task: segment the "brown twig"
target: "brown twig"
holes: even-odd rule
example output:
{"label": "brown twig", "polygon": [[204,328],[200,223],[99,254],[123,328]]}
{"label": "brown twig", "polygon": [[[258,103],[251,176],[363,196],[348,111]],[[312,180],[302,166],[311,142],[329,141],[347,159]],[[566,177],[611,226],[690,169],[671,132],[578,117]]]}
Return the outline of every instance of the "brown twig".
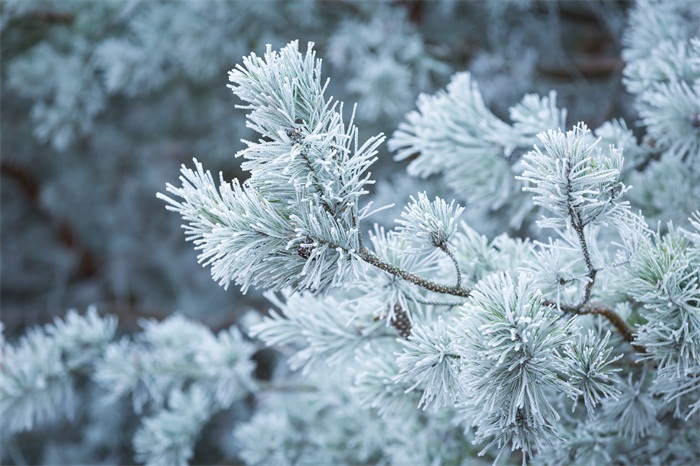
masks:
{"label": "brown twig", "polygon": [[613,310],[600,304],[588,306],[577,312],[582,315],[589,314],[600,315],[604,316],[616,329],[625,340],[639,353],[646,353],[646,349],[639,345],[634,344],[634,330],[622,317]]}
{"label": "brown twig", "polygon": [[72,24],[75,18],[75,15],[70,13],[65,13],[53,11],[35,11],[28,14],[27,16],[32,19],[42,22],[50,23],[67,24]]}
{"label": "brown twig", "polygon": [[383,261],[365,248],[360,253],[360,258],[369,264],[374,266],[390,274],[394,275],[423,288],[437,293],[463,297],[468,298],[471,294],[471,290],[462,287],[454,286],[449,286],[437,283],[402,269],[398,267]]}
{"label": "brown twig", "polygon": [[587,281],[581,302],[575,305],[563,306],[556,302],[549,300],[545,300],[546,305],[553,306],[566,313],[582,315],[591,314],[604,316],[616,329],[625,340],[639,353],[646,353],[645,348],[634,343],[634,330],[622,317],[613,310],[601,304],[592,305],[590,302],[592,291],[598,271],[592,263],[588,246],[585,235],[584,228],[586,224],[573,204],[573,200],[571,196],[571,183],[569,175],[571,169],[570,164],[567,168],[567,201],[568,213],[571,220],[571,225],[576,233],[583,257],[584,262],[587,269]]}
{"label": "brown twig", "polygon": [[551,300],[545,300],[544,304],[558,309],[565,313],[583,315],[601,315],[607,319],[615,328],[625,341],[629,343],[635,351],[641,354],[646,354],[646,348],[634,343],[634,338],[635,330],[618,314],[615,311],[604,305],[599,303],[595,304],[589,304],[580,307],[574,306],[562,306]]}
{"label": "brown twig", "polygon": [[74,277],[78,279],[91,276],[96,272],[99,266],[99,262],[92,252],[81,243],[78,235],[68,220],[57,217],[41,204],[40,194],[41,188],[38,179],[29,171],[18,165],[2,161],[0,165],[0,175],[5,176],[14,180],[36,210],[46,222],[54,226],[57,235],[62,245],[75,253],[78,258],[78,264]]}
{"label": "brown twig", "polygon": [[647,350],[643,347],[634,343],[634,329],[618,314],[613,310],[605,306],[599,304],[588,306],[577,312],[582,315],[589,314],[602,315],[613,325],[623,338],[626,341],[630,344],[635,351],[641,354],[645,354]]}
{"label": "brown twig", "polygon": [[456,278],[456,283],[455,288],[461,288],[461,269],[459,264],[454,254],[450,251],[449,247],[446,242],[441,242],[437,247],[446,254],[452,261],[455,268]]}

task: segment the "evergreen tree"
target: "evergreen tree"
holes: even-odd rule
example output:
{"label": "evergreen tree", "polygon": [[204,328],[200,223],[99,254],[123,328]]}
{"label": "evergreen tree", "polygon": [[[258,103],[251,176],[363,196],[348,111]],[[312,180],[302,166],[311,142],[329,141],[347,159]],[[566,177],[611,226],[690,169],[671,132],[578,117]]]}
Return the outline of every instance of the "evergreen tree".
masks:
{"label": "evergreen tree", "polygon": [[[242,176],[213,175],[197,159],[182,166],[180,180],[156,194],[182,221],[186,236],[219,286],[262,291],[272,307],[265,316],[253,311],[217,332],[197,320],[179,315],[139,321],[140,331],[117,337],[117,319],[92,307],[28,330],[17,342],[2,340],[0,407],[8,459],[22,462],[21,433],[61,419],[79,420],[84,427],[82,444],[52,442],[32,461],[50,463],[136,461],[153,465],[203,462],[197,445],[226,445],[230,457],[249,465],[286,464],[697,464],[700,458],[700,12],[686,1],[639,0],[630,10],[624,36],[622,81],[637,119],[567,123],[567,116],[586,112],[564,107],[558,93],[528,94],[512,105],[493,104],[479,86],[479,69],[488,59],[475,60],[472,72],[458,71],[443,90],[418,96],[415,111],[405,101],[451,68],[429,45],[409,16],[426,14],[424,5],[405,11],[392,6],[342,3],[368,20],[343,20],[324,49],[335,69],[350,75],[346,87],[360,102],[350,110],[329,94],[336,84],[326,79],[313,42],[295,41],[248,55],[228,73],[229,86],[245,115],[248,135],[240,152]],[[206,21],[231,21],[245,28],[266,15],[273,24],[287,10],[256,12],[276,4],[248,5],[235,12],[227,2],[88,4],[7,4],[3,12],[3,31],[16,32],[22,19],[38,12],[84,25],[75,32],[57,29],[9,62],[9,84],[32,100],[33,133],[60,153],[98,124],[100,112],[118,95],[148,99],[178,79],[210,79],[236,46],[192,49],[176,39],[181,28],[193,28],[211,44],[224,39]],[[440,186],[422,189],[402,178],[373,180],[369,171],[384,150],[385,135],[363,129],[391,128],[387,146],[397,162],[408,160],[407,174]],[[504,2],[482,7],[500,25],[513,20],[513,12],[546,9],[551,19],[561,3]],[[330,14],[322,5],[308,1],[308,11],[293,13],[311,23]],[[602,3],[591,6],[613,30],[617,10]],[[466,7],[446,1],[432,20]],[[128,431],[128,448],[107,437]],[[141,46],[164,52],[152,60],[138,50]],[[64,67],[68,74],[46,81],[45,73]],[[383,201],[408,199],[399,212]],[[163,50],[161,33],[175,45]],[[202,53],[219,54],[215,61],[204,60]],[[629,128],[638,123],[641,137]]]}

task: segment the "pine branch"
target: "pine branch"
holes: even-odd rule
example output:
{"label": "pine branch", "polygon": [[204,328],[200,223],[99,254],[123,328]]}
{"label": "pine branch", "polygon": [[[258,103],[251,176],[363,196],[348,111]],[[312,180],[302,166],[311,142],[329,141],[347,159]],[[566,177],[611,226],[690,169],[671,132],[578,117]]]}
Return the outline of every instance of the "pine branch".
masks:
{"label": "pine branch", "polygon": [[[595,282],[597,271],[591,262],[590,255],[584,232],[584,223],[578,211],[576,211],[572,203],[571,192],[567,192],[567,205],[570,217],[572,221],[572,226],[576,232],[588,273],[587,272],[588,281],[586,285],[583,300],[576,308],[580,309],[587,304],[590,299],[592,288]],[[570,179],[568,187],[570,189]]]}
{"label": "pine branch", "polygon": [[312,175],[315,180],[311,183],[317,196],[320,203],[324,210],[335,217],[336,213],[332,210],[330,205],[328,203],[324,198],[324,193],[322,188],[317,181],[316,173],[309,158],[307,154],[301,151],[300,156],[305,163],[306,167],[311,175]]}
{"label": "pine branch", "polygon": [[639,345],[634,344],[634,329],[618,314],[613,310],[601,304],[594,305],[586,306],[577,312],[582,315],[591,314],[603,315],[616,329],[625,340],[629,343],[635,351],[642,354],[646,353],[646,349]]}
{"label": "pine branch", "polygon": [[471,290],[458,286],[449,286],[437,283],[407,271],[383,261],[366,249],[360,250],[360,258],[364,261],[388,273],[401,278],[407,281],[430,291],[442,294],[446,294],[468,298],[471,294]]}
{"label": "pine branch", "polygon": [[[626,341],[631,344],[634,350],[642,354],[647,353],[644,347],[634,344],[634,331],[624,319],[611,309],[600,304],[593,306],[589,304],[592,291],[598,271],[593,265],[590,256],[588,245],[585,236],[584,229],[585,223],[578,212],[573,205],[570,190],[567,194],[567,206],[573,229],[576,233],[587,270],[588,281],[585,287],[584,295],[582,300],[578,305],[572,306],[558,306],[562,311],[581,315],[590,314],[594,314],[603,315],[613,325],[623,338]],[[612,195],[611,200],[615,198]],[[570,189],[570,182],[568,186]]]}
{"label": "pine branch", "polygon": [[646,354],[647,350],[643,347],[634,343],[635,329],[631,326],[618,314],[613,310],[601,303],[582,305],[584,306],[562,306],[555,302],[550,300],[545,300],[544,304],[558,309],[565,313],[583,315],[602,315],[612,324],[625,341],[629,343],[635,351],[641,354]]}
{"label": "pine branch", "polygon": [[[380,269],[392,275],[396,276],[427,290],[442,294],[446,294],[468,298],[471,294],[471,290],[460,286],[449,286],[435,282],[400,268],[382,260],[366,248],[362,246],[359,256],[363,261]],[[315,238],[313,239],[320,244],[326,244],[332,249],[339,249],[350,255],[350,251],[336,244]]]}
{"label": "pine branch", "polygon": [[413,299],[414,302],[425,305],[439,307],[447,307],[449,308],[461,306],[465,302],[452,302],[434,301],[417,299]]}
{"label": "pine branch", "polygon": [[[322,186],[318,180],[318,176],[308,155],[304,150],[300,150],[299,154],[303,161],[309,173],[313,178],[313,182],[311,183],[320,203],[325,211],[336,217],[336,214],[324,197],[324,191]],[[302,145],[304,138],[300,128],[295,128],[287,131],[288,136],[292,139],[294,145]]]}
{"label": "pine branch", "polygon": [[446,254],[452,261],[454,265],[456,274],[456,283],[455,287],[460,289],[461,285],[461,269],[459,264],[454,254],[450,251],[449,247],[446,242],[441,242],[437,247]]}
{"label": "pine branch", "polygon": [[279,393],[293,393],[306,392],[311,393],[320,391],[318,387],[310,384],[292,383],[285,383],[261,381],[258,384],[258,389],[255,395],[263,395],[274,392]]}

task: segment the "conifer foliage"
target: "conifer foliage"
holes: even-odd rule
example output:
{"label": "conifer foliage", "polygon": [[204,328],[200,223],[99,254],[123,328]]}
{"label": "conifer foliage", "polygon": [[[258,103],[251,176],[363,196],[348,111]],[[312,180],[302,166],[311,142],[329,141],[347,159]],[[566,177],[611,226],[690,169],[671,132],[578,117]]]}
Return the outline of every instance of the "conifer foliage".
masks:
{"label": "conifer foliage", "polygon": [[[408,174],[435,180],[452,192],[452,198],[415,191],[391,227],[374,221],[392,206],[372,205],[370,168],[377,160],[385,139],[381,133],[360,136],[362,117],[332,97],[313,43],[293,41],[278,49],[268,45],[262,57],[250,52],[228,75],[230,87],[254,135],[238,153],[245,181],[212,175],[198,159],[182,166],[180,180],[157,195],[182,221],[186,237],[198,252],[198,259],[219,285],[262,290],[273,307],[265,317],[250,311],[238,325],[217,332],[177,313],[162,321],[141,320],[139,333],[116,338],[116,319],[90,309],[84,317],[73,311],[49,325],[31,330],[16,343],[3,341],[0,377],[0,411],[8,438],[47,422],[76,415],[77,389],[90,380],[101,391],[100,399],[138,415],[132,437],[133,460],[148,464],[189,464],[198,444],[219,434],[207,428],[220,413],[236,411],[236,422],[225,435],[234,457],[250,465],[283,464],[652,464],[700,464],[700,211],[687,211],[676,226],[648,205],[674,208],[653,176],[676,170],[700,182],[700,15],[684,1],[641,0],[632,7],[625,37],[623,82],[633,97],[639,121],[610,120],[591,131],[584,121],[569,125],[555,93],[527,95],[509,109],[510,124],[489,109],[472,74],[457,72],[443,91],[421,97],[387,142],[397,161],[409,159]],[[477,232],[482,213],[512,216],[499,224],[510,230],[490,238]],[[328,52],[340,57],[342,33]],[[635,123],[643,128],[641,143],[629,128]],[[268,381],[260,376],[261,364],[272,370]],[[354,89],[364,89],[369,83],[356,76]],[[368,112],[375,117],[382,105],[377,101]],[[418,67],[418,57],[400,58]],[[638,183],[648,203],[634,192]],[[395,59],[387,49],[385,64]],[[107,85],[118,86],[114,73]]]}

